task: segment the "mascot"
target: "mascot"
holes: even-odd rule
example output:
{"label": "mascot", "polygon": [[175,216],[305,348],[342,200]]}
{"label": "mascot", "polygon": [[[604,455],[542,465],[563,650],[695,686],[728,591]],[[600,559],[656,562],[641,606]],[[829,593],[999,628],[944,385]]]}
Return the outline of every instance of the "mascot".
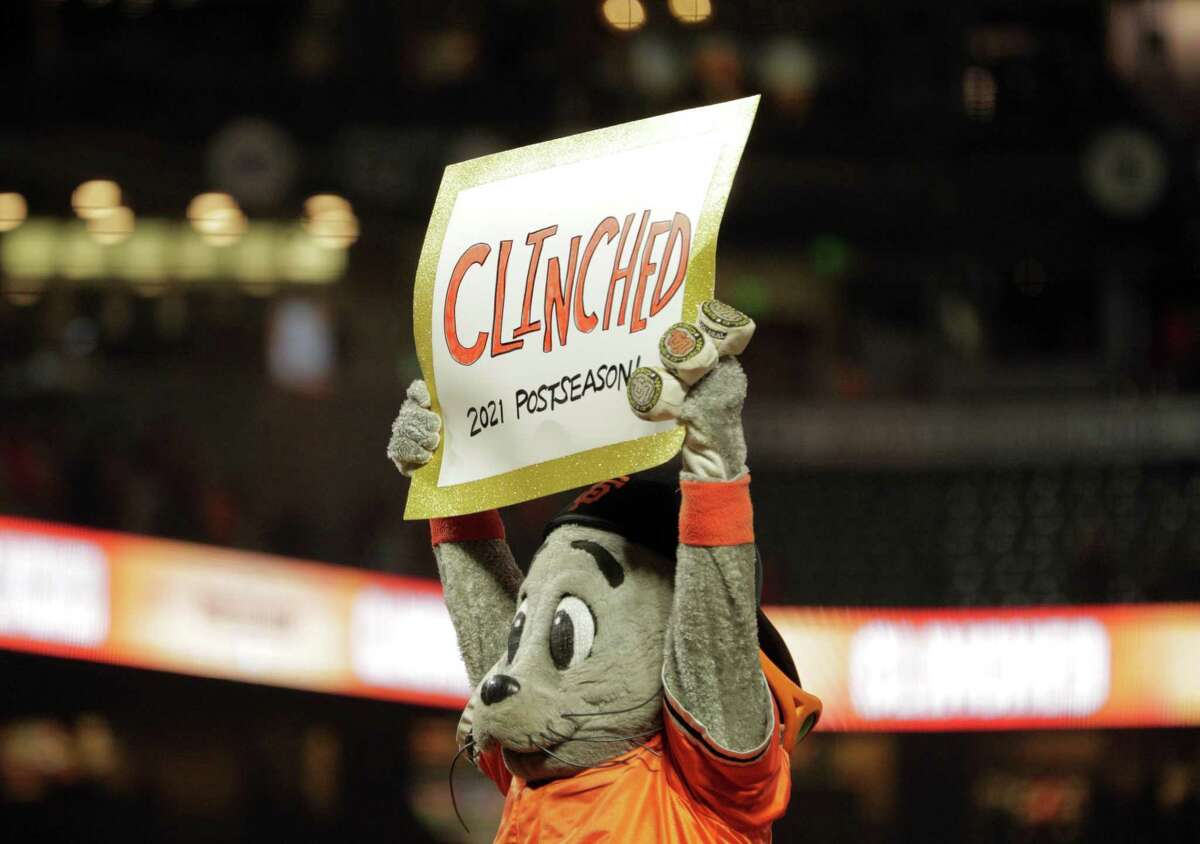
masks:
{"label": "mascot", "polygon": [[[820,701],[801,689],[785,644],[758,607],[761,566],[756,548],[741,413],[748,382],[736,358],[754,330],[747,316],[712,300],[701,307],[698,325],[678,323],[659,342],[663,368],[639,368],[626,385],[632,411],[646,419],[677,419],[687,427],[678,485],[621,477],[593,486],[547,525],[544,540],[523,578],[506,541],[498,512],[431,520],[432,541],[444,592],[473,692],[459,724],[459,746],[507,797],[496,842],[769,842],[772,822],[786,811],[790,788],[789,753],[820,717]],[[405,475],[426,464],[439,441],[440,423],[423,382],[413,382],[393,429],[388,455]]]}

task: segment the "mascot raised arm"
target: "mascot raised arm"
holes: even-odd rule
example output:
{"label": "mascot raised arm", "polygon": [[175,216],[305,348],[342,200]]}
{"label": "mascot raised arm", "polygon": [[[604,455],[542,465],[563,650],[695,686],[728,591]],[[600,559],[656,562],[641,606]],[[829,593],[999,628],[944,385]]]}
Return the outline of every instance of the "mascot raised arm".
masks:
{"label": "mascot raised arm", "polygon": [[[646,419],[677,419],[687,427],[678,485],[624,477],[594,485],[546,526],[545,538],[522,578],[496,511],[430,521],[434,554],[473,693],[460,721],[458,743],[507,798],[496,842],[763,842],[771,839],[771,824],[785,812],[790,792],[789,753],[820,716],[820,701],[801,689],[788,649],[759,608],[760,559],[757,553],[741,414],[748,381],[736,358],[754,331],[747,316],[714,300],[701,306],[698,324],[677,323],[660,339],[661,368],[638,368],[626,385],[631,411]],[[425,464],[438,444],[441,424],[423,381],[413,382],[393,429],[388,455],[405,475]]]}

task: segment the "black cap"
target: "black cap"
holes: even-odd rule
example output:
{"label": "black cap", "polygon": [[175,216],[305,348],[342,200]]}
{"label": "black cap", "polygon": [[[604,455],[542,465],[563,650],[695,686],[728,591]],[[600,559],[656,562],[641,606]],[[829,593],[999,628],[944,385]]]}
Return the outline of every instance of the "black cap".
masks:
{"label": "black cap", "polygon": [[[679,540],[678,528],[682,494],[677,485],[635,476],[621,476],[593,485],[547,523],[544,538],[561,526],[571,524],[592,527],[614,533],[653,551],[668,560],[675,561]],[[795,666],[784,639],[759,607],[757,615],[759,648],[791,679],[800,684]],[[761,605],[762,562],[756,548],[756,600]]]}
{"label": "black cap", "polygon": [[595,484],[580,495],[545,526],[544,537],[562,525],[574,524],[592,527],[622,536],[672,561],[676,558],[681,494],[677,486],[641,477],[622,476]]}

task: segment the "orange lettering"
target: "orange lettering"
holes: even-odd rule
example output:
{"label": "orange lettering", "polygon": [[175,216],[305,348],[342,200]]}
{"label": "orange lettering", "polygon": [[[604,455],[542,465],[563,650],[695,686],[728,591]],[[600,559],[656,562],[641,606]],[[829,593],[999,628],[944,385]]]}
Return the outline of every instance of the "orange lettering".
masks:
{"label": "orange lettering", "polygon": [[602,236],[607,235],[606,242],[610,242],[619,232],[619,225],[615,217],[609,216],[600,223],[591,236],[581,258],[574,296],[574,320],[577,329],[586,334],[594,330],[599,320],[595,314],[585,313],[584,296],[584,289],[590,262]]}
{"label": "orange lettering", "polygon": [[622,488],[630,480],[630,476],[619,476],[619,477],[598,483],[593,486],[580,495],[567,509],[573,511],[583,504],[595,503],[613,490]]}
{"label": "orange lettering", "polygon": [[[665,245],[662,260],[662,265],[652,298],[649,313],[652,317],[662,310],[676,294],[685,278],[689,259],[691,226],[689,218],[684,214],[676,212],[672,221],[671,230]],[[680,242],[680,260],[674,279],[665,294],[662,290],[664,277],[670,262],[671,254],[676,241]]]}
{"label": "orange lettering", "polygon": [[531,322],[531,315],[534,285],[535,278],[544,240],[557,232],[557,225],[553,225],[530,233],[527,237],[526,244],[534,247],[531,256],[526,281],[522,310],[522,318],[520,324],[513,334],[514,338],[536,331],[542,326],[540,321]]}
{"label": "orange lettering", "polygon": [[501,240],[495,287],[493,322],[491,344],[491,356],[495,357],[519,349],[523,347],[523,340],[515,340],[508,342],[501,342],[502,321],[504,312],[505,292],[508,258],[511,251],[512,240]]}
{"label": "orange lettering", "polygon": [[482,265],[490,253],[490,247],[483,243],[477,243],[466,250],[455,265],[450,280],[444,307],[444,335],[450,355],[461,365],[469,366],[476,362],[483,353],[487,340],[487,332],[480,332],[472,346],[464,347],[459,340],[457,332],[456,315],[456,307],[460,287],[467,270],[474,265]]}
{"label": "orange lettering", "polygon": [[630,333],[636,333],[646,328],[646,319],[641,315],[646,289],[646,283],[649,276],[655,270],[657,265],[650,261],[650,256],[655,240],[670,228],[670,224],[665,221],[657,221],[651,224],[646,240],[636,289],[630,326]]}
{"label": "orange lettering", "polygon": [[617,321],[618,325],[624,325],[631,276],[650,211],[644,210],[627,264],[623,268],[620,263],[628,233],[632,223],[633,214],[628,215],[622,229],[606,299],[603,329],[609,330],[615,287],[618,280],[623,281],[622,299]]}
{"label": "orange lettering", "polygon": [[543,351],[549,353],[552,349],[552,325],[556,316],[559,346],[565,346],[570,320],[572,291],[576,276],[576,269],[580,236],[571,237],[566,280],[565,285],[560,285],[560,266],[558,257],[551,257],[548,262],[544,315],[545,327],[543,345]]}

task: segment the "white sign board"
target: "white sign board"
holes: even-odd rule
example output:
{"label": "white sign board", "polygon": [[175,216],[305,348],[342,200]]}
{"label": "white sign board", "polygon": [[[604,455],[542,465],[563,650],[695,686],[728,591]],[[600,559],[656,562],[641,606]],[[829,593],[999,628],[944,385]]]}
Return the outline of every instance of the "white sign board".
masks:
{"label": "white sign board", "polygon": [[682,437],[675,423],[642,422],[629,410],[624,389],[629,376],[636,367],[658,365],[657,341],[670,324],[694,317],[698,303],[712,296],[717,229],[758,100],[754,97],[608,128],[453,165],[446,169],[422,252],[414,294],[414,329],[422,371],[443,421],[443,440],[430,463],[414,476],[406,517],[451,516],[506,505],[657,465],[677,453]]}

